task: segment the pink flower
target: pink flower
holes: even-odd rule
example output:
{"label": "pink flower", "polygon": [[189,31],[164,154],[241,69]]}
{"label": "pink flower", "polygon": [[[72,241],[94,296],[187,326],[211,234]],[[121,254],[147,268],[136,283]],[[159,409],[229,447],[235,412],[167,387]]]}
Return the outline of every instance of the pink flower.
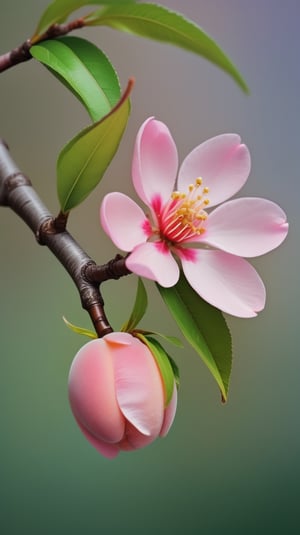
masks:
{"label": "pink flower", "polygon": [[100,339],[90,341],[79,350],[71,366],[69,378],[69,397],[72,410],[80,429],[93,446],[104,456],[110,458],[117,456],[120,450],[132,450],[144,447],[152,442],[159,436],[166,436],[171,426],[176,412],[177,398],[177,390],[174,382],[173,397],[166,408],[164,386],[160,373],[153,356],[148,347],[128,333],[115,332],[107,335]]}
{"label": "pink flower", "polygon": [[[178,259],[189,283],[202,298],[223,311],[239,317],[253,317],[265,306],[265,287],[257,272],[243,257],[255,257],[266,253],[280,245],[287,235],[288,227],[285,214],[277,204],[265,199],[248,197],[226,201],[237,193],[247,180],[250,170],[250,156],[247,148],[236,134],[223,134],[208,140],[197,147],[185,158],[179,170],[177,182],[177,191],[173,191],[178,167],[178,158],[175,143],[167,127],[161,122],[150,118],[143,123],[138,133],[135,145],[132,168],[133,184],[138,195],[148,207],[147,216],[133,200],[121,193],[109,193],[103,200],[100,213],[102,226],[117,247],[131,253],[126,260],[127,267],[136,274],[157,281],[161,286],[170,287],[177,283],[179,276]],[[206,210],[216,205],[220,205],[212,211]]]}

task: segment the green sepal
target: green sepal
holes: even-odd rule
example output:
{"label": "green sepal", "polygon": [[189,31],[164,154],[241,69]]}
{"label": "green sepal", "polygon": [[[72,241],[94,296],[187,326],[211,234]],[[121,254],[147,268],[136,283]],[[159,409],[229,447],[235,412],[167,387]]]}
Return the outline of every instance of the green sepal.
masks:
{"label": "green sepal", "polygon": [[82,38],[66,36],[61,38],[45,41],[31,47],[30,51],[33,57],[47,67],[80,101],[84,105],[93,121],[97,121],[109,113],[112,108],[116,105],[120,98],[121,94],[118,77],[112,65],[104,53],[93,44]]}
{"label": "green sepal", "polygon": [[37,27],[31,40],[34,41],[50,27],[54,24],[58,24],[64,22],[72,12],[84,6],[89,5],[108,5],[121,4],[134,3],[135,0],[53,0],[46,8],[41,17],[38,23]]}
{"label": "green sepal", "polygon": [[134,335],[141,340],[149,349],[154,357],[161,374],[164,386],[165,392],[165,406],[167,406],[171,400],[173,394],[174,386],[174,380],[176,385],[179,378],[178,370],[177,366],[176,377],[173,370],[174,362],[172,359],[172,364],[168,354],[158,341],[153,338],[149,336],[145,336],[140,333]]}
{"label": "green sepal", "polygon": [[98,337],[96,333],[88,329],[77,326],[76,326],[70,322],[63,316],[63,320],[67,327],[71,330],[77,334],[83,335],[88,337],[92,339],[97,339]]}
{"label": "green sepal", "polygon": [[103,118],[99,121],[86,128],[73,138],[62,150],[59,155],[57,163],[57,186],[58,196],[62,212],[66,213],[82,202],[99,183],[117,150],[126,126],[128,120],[130,109],[129,96],[134,82],[130,81],[124,94],[116,106]]}
{"label": "green sepal", "polygon": [[173,358],[167,353],[168,358],[172,368],[175,381],[177,389],[178,390],[180,385],[180,381],[179,368]]}
{"label": "green sepal", "polygon": [[134,305],[130,317],[126,323],[121,327],[121,332],[130,332],[134,330],[143,317],[146,311],[148,305],[148,301],[147,294],[145,287],[141,278],[139,276],[138,281],[136,296]]}
{"label": "green sepal", "polygon": [[212,306],[202,299],[191,287],[186,280],[182,273],[177,284],[170,288],[164,288],[157,284],[160,293],[169,310],[173,316],[178,326],[187,340],[190,344],[200,356],[212,374],[220,389],[223,402],[227,400],[229,381],[232,363],[232,352],[230,331],[220,310]]}
{"label": "green sepal", "polygon": [[193,22],[186,19],[183,15],[159,5],[148,3],[142,3],[140,4],[131,4],[110,6],[97,10],[84,18],[85,25],[99,25],[108,26],[115,29],[129,33],[174,45],[195,53],[205,58],[229,74],[241,88],[244,92],[248,93],[248,88],[243,78],[234,64],[215,41],[198,26]]}

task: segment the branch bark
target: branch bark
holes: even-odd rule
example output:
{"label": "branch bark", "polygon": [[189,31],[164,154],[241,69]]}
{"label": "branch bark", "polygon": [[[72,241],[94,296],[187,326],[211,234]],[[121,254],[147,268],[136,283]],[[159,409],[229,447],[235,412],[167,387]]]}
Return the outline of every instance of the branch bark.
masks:
{"label": "branch bark", "polygon": [[54,218],[43,203],[32,186],[31,181],[20,170],[11,157],[7,146],[4,141],[0,140],[0,205],[10,207],[32,230],[39,244],[47,246],[67,271],[74,282],[79,292],[82,306],[89,314],[98,336],[101,337],[113,330],[106,317],[104,310],[104,304],[99,286],[101,282],[110,279],[115,279],[130,273],[125,264],[125,259],[118,255],[115,259],[102,266],[98,266],[85,252],[64,227],[56,224],[58,218]]}
{"label": "branch bark", "polygon": [[84,18],[80,18],[65,24],[55,24],[49,27],[49,29],[43,34],[38,36],[31,39],[28,39],[23,43],[17,47],[10,51],[4,54],[0,55],[0,73],[18,64],[32,59],[30,51],[31,46],[40,42],[51,39],[54,39],[67,34],[77,29],[79,29],[85,26]]}

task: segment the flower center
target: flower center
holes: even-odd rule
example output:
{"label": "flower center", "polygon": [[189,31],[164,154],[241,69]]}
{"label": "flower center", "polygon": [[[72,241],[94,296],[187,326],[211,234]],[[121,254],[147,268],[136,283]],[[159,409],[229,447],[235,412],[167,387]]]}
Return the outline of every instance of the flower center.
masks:
{"label": "flower center", "polygon": [[162,237],[174,243],[189,241],[198,237],[206,231],[204,225],[208,215],[204,209],[210,202],[207,196],[210,188],[202,186],[202,177],[196,179],[194,184],[190,184],[188,188],[188,193],[183,193],[176,191],[172,193],[171,198],[162,211],[160,219],[160,233]]}

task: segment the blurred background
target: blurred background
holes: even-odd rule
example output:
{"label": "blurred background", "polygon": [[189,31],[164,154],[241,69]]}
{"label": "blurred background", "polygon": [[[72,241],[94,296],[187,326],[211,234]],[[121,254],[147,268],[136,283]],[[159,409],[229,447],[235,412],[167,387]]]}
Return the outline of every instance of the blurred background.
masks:
{"label": "blurred background", "polygon": [[[299,27],[300,5],[298,0],[184,0],[161,0],[162,5],[180,11],[203,27],[228,53],[247,80],[252,94],[246,97],[226,74],[197,56],[175,48],[101,28],[76,33],[90,39],[106,52],[119,74],[123,89],[130,75],[136,77],[130,122],[116,157],[99,187],[71,216],[69,229],[82,246],[100,264],[113,257],[116,251],[99,226],[98,209],[103,194],[116,189],[134,196],[130,178],[131,157],[135,136],[140,124],[151,114],[167,123],[177,143],[180,159],[203,140],[223,132],[238,132],[252,153],[252,174],[241,194],[267,197],[280,204],[288,215],[291,230],[287,241],[277,250],[253,262],[267,285],[267,307],[255,320],[228,319],[233,335],[234,363],[228,404],[222,407],[216,385],[204,365],[192,350],[168,348],[181,369],[181,386],[176,421],[167,438],[137,452],[122,454],[112,462],[101,457],[84,439],[74,421],[67,400],[67,376],[73,356],[85,340],[64,327],[62,316],[77,324],[91,328],[88,316],[81,308],[74,284],[46,248],[39,247],[29,229],[7,208],[0,208],[1,357],[0,362],[0,532],[4,534],[133,534],[169,533],[190,535],[296,533],[299,522],[299,344],[299,209],[299,100],[300,84],[299,51],[300,44]],[[18,165],[29,176],[41,197],[53,213],[58,212],[55,181],[56,158],[63,145],[90,121],[75,98],[38,63],[30,61],[0,75],[0,136],[5,138]],[[10,50],[31,35],[47,0],[1,0],[0,54]],[[116,330],[126,318],[134,300],[136,280],[134,276],[104,286],[107,315]],[[150,283],[151,303],[142,326],[181,336]]]}

